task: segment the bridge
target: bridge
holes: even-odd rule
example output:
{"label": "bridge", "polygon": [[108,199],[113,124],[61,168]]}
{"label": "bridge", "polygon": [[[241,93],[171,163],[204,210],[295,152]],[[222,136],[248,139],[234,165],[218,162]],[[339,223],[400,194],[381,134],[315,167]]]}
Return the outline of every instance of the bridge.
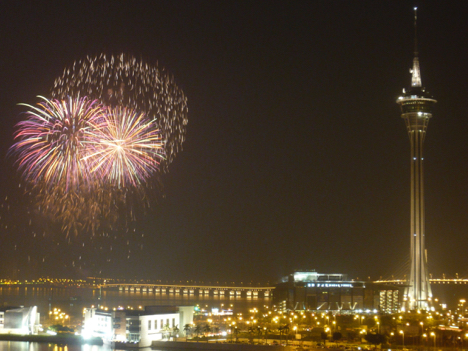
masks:
{"label": "bridge", "polygon": [[143,283],[103,283],[102,288],[118,289],[118,291],[163,294],[209,296],[232,297],[263,298],[271,298],[274,287],[264,287],[242,286],[243,287],[227,286],[201,285],[177,284],[165,284]]}
{"label": "bridge", "polygon": [[[468,284],[468,279],[462,279],[454,278],[456,279],[440,278],[430,278],[429,280],[430,284],[458,284],[462,285],[464,284]],[[399,284],[407,284],[407,280],[405,279],[391,279],[389,280],[378,280],[373,282],[376,283],[380,283]]]}

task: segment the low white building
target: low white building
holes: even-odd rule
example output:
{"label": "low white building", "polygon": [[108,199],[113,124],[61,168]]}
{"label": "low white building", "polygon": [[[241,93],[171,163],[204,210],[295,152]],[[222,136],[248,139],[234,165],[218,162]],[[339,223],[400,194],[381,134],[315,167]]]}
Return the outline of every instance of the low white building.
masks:
{"label": "low white building", "polygon": [[101,337],[104,342],[138,342],[140,347],[150,347],[153,340],[161,340],[173,335],[175,329],[183,330],[183,326],[187,324],[192,324],[194,308],[193,306],[147,306],[142,310],[126,310],[106,311],[101,309],[95,308],[86,309],[84,317],[83,336]]}
{"label": "low white building", "polygon": [[40,315],[37,311],[37,306],[27,307],[22,307],[8,307],[0,308],[0,333],[25,334],[37,334],[40,327]]}

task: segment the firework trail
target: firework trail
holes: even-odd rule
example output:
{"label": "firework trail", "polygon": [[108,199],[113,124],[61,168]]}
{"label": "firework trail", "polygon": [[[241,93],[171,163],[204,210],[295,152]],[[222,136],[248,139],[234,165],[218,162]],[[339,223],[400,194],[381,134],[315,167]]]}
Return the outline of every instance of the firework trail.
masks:
{"label": "firework trail", "polygon": [[165,140],[165,158],[162,162],[162,168],[167,170],[167,166],[181,149],[185,138],[188,111],[187,104],[187,99],[183,92],[175,83],[173,77],[167,74],[164,69],[160,69],[134,57],[124,54],[115,56],[102,54],[100,56],[87,58],[76,62],[70,67],[65,69],[61,77],[57,78],[51,91],[52,97],[62,99],[68,96],[88,96],[95,99],[99,99],[106,106],[124,106],[145,114],[150,118],[155,119],[159,129]]}

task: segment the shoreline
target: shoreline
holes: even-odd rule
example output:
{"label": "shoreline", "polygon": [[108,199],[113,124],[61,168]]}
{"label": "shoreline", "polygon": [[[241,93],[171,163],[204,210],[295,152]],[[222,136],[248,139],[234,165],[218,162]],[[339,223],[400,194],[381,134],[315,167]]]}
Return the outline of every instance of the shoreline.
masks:
{"label": "shoreline", "polygon": [[85,344],[94,345],[103,345],[103,342],[101,338],[96,337],[88,339],[84,339],[82,336],[72,335],[35,335],[13,334],[0,334],[0,341],[24,341],[29,342],[50,343],[72,345],[81,345]]}
{"label": "shoreline", "polygon": [[298,347],[291,346],[269,345],[258,345],[239,343],[215,343],[195,342],[173,341],[154,341],[150,344],[152,349],[174,349],[183,350],[190,349],[209,350],[232,351],[237,351],[241,350],[250,351],[289,351],[296,350]]}

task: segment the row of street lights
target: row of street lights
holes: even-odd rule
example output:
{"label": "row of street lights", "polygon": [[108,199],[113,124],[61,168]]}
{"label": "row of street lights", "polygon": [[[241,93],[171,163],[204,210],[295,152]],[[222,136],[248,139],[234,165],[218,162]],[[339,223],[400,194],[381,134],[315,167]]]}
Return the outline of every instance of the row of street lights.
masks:
{"label": "row of street lights", "polygon": [[[399,333],[402,334],[402,338],[403,342],[402,343],[404,348],[405,344],[405,340],[404,342],[405,335],[403,330],[400,330]],[[431,332],[430,335],[434,337],[434,347],[436,347],[436,334],[435,332]],[[421,336],[426,337],[427,337],[427,333],[426,335],[425,333]],[[391,335],[394,335],[392,331]]]}

